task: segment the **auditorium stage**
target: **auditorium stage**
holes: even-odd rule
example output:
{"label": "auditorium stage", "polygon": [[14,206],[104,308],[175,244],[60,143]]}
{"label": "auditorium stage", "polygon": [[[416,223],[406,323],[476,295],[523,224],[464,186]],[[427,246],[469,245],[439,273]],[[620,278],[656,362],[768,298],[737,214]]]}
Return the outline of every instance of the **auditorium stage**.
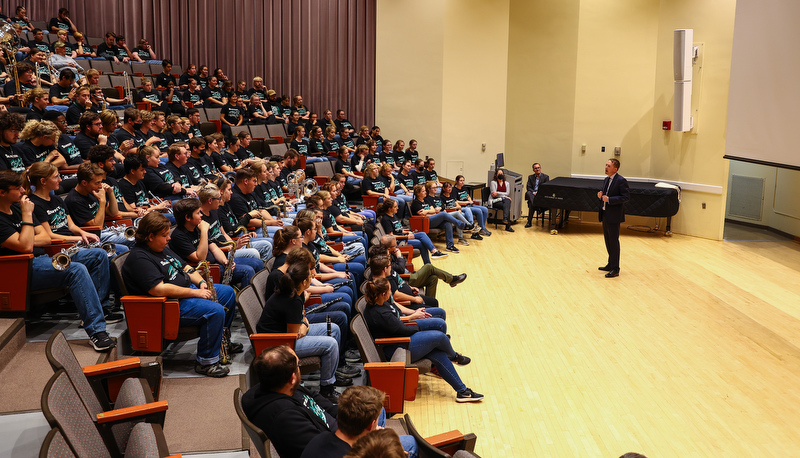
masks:
{"label": "auditorium stage", "polygon": [[518,223],[515,233],[498,232],[435,264],[454,273],[468,272],[469,280],[455,288],[440,288],[439,298],[446,310],[454,347],[474,359],[469,366],[457,368],[466,384],[487,396],[480,404],[456,404],[453,391],[442,380],[423,375],[416,402],[406,403],[408,412],[425,435],[456,428],[478,434],[477,453],[487,457],[559,457],[592,456],[615,457],[632,450],[651,456],[776,456],[800,449],[795,427],[800,411],[800,247],[794,242],[723,242],[679,235],[664,237],[662,232],[650,234],[621,229],[622,270],[619,278],[607,279],[596,269],[607,261],[599,223],[572,222],[566,236],[553,236],[542,226],[525,229]]}

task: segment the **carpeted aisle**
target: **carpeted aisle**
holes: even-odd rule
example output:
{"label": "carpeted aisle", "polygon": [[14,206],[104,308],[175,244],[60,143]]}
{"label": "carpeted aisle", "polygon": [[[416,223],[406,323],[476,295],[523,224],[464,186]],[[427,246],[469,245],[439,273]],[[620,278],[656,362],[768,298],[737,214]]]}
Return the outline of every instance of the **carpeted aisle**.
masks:
{"label": "carpeted aisle", "polygon": [[248,447],[250,443],[242,444],[242,427],[233,406],[233,394],[236,388],[243,384],[243,376],[229,376],[219,379],[206,377],[172,378],[163,380],[161,399],[167,400],[169,404],[164,427],[164,432],[171,454],[205,451],[238,450]]}

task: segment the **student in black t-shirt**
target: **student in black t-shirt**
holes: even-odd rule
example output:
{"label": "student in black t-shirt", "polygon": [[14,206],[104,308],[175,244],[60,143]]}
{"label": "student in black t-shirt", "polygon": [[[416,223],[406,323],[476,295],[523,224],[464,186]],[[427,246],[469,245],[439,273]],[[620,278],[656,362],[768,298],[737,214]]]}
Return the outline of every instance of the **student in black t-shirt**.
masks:
{"label": "student in black t-shirt", "polygon": [[176,90],[174,81],[167,81],[167,87],[161,94],[161,99],[164,107],[169,110],[170,113],[178,114],[185,117],[186,109],[185,103],[181,99],[179,92]]}
{"label": "student in black t-shirt", "polygon": [[[97,57],[101,57],[113,62],[117,63],[121,62],[119,57],[120,51],[118,47],[115,43],[115,34],[111,32],[107,32],[105,35],[105,41],[96,47],[96,53]],[[126,56],[122,58],[122,62],[128,62],[130,58]]]}
{"label": "student in black t-shirt", "polygon": [[[79,165],[84,161],[80,151],[73,141],[73,138],[67,134],[67,124],[63,113],[51,110],[44,113],[44,120],[51,121],[56,125],[60,132],[58,140],[57,148],[60,153],[66,160],[66,165],[59,169],[63,172],[75,173]],[[61,192],[67,192],[74,184],[74,178],[71,184],[68,184],[68,187],[62,187]]]}
{"label": "student in black t-shirt", "polygon": [[431,206],[430,201],[426,200],[427,194],[426,189],[424,185],[415,185],[414,190],[414,199],[411,204],[411,213],[415,216],[422,216],[429,217],[430,228],[442,227],[445,231],[447,246],[447,251],[457,253],[460,251],[455,246],[453,239],[453,227],[459,227],[463,228],[463,223],[457,220],[446,212],[437,209]]}
{"label": "student in black t-shirt", "polygon": [[309,133],[309,148],[308,146],[309,155],[318,157],[322,157],[323,159],[328,160],[333,159],[326,156],[327,152],[324,146],[322,135],[322,129],[319,127],[313,127]]}
{"label": "student in black t-shirt", "polygon": [[180,89],[184,90],[188,88],[190,79],[196,79],[198,74],[197,73],[197,65],[190,63],[186,68],[185,73],[181,74],[178,82]]}
{"label": "student in black t-shirt", "polygon": [[5,112],[0,112],[0,169],[7,169],[19,173],[23,172],[26,166],[16,145],[19,139],[20,131],[24,128],[25,122],[24,117],[20,114]]}
{"label": "student in black t-shirt", "polygon": [[162,62],[162,72],[155,76],[155,83],[158,90],[162,90],[166,89],[169,82],[172,82],[174,86],[177,86],[177,82],[171,72],[173,65],[171,61],[165,58]]}
{"label": "student in black t-shirt", "polygon": [[65,30],[69,32],[76,32],[77,30],[74,24],[71,20],[69,16],[70,14],[68,9],[63,7],[58,9],[58,16],[53,18],[49,22],[48,27],[49,33],[56,33],[61,30]]}
{"label": "student in black t-shirt", "polygon": [[73,126],[79,124],[81,115],[91,106],[90,95],[90,91],[88,86],[82,86],[76,90],[74,97],[72,102],[67,110],[66,117],[69,126]]}
{"label": "student in black t-shirt", "polygon": [[[191,77],[188,82],[187,87],[184,91],[181,97],[182,102],[187,103],[191,103],[193,107],[201,107],[204,105],[204,101],[201,90],[196,79]],[[187,115],[191,118],[191,112],[187,109]],[[199,118],[194,122],[199,124]]]}
{"label": "student in black t-shirt", "polygon": [[261,99],[258,94],[251,94],[249,104],[247,111],[248,124],[274,124],[275,122],[267,122],[270,118],[274,121],[274,117],[272,111],[262,103]]}
{"label": "student in black t-shirt", "polygon": [[[194,178],[199,179],[204,178],[208,181],[212,181],[220,176],[219,172],[216,168],[212,159],[206,153],[207,148],[205,139],[202,137],[193,137],[188,142],[191,156],[187,161],[187,166],[192,173]],[[194,177],[194,172],[198,172],[198,176]]]}
{"label": "student in black t-shirt", "polygon": [[171,174],[174,181],[180,184],[185,191],[187,196],[197,198],[196,192],[199,184],[199,179],[194,179],[191,170],[186,166],[190,154],[188,150],[188,144],[181,142],[171,144],[168,150],[168,161],[164,166]]}
{"label": "student in black t-shirt", "polygon": [[241,126],[244,121],[244,113],[242,107],[239,106],[239,96],[235,92],[230,95],[227,103],[223,105],[220,114],[220,118],[222,129],[222,134],[229,138],[232,137],[231,126]]}
{"label": "student in black t-shirt", "polygon": [[160,153],[158,149],[152,146],[144,146],[139,149],[140,158],[146,165],[146,172],[144,178],[144,182],[149,194],[151,193],[157,197],[172,200],[181,199],[187,192],[174,177],[170,171],[160,161]]}
{"label": "student in black t-shirt", "polygon": [[441,188],[441,183],[438,179],[438,174],[434,169],[436,164],[435,159],[429,157],[425,163],[425,170],[424,172],[426,181],[435,181],[437,188]]}
{"label": "student in black t-shirt", "polygon": [[45,110],[49,103],[48,92],[41,88],[36,88],[24,94],[23,101],[23,105],[27,106],[30,105],[30,110],[26,116],[26,120],[36,120],[40,121],[44,118]]}
{"label": "student in black t-shirt", "polygon": [[117,180],[111,176],[115,169],[116,162],[115,155],[115,151],[109,145],[96,145],[91,148],[87,157],[89,162],[98,166],[106,173],[103,182],[112,188],[114,197],[117,202],[118,213],[116,214],[116,218],[128,218],[133,220],[144,215],[144,211],[138,210],[132,205],[125,200],[120,190]]}
{"label": "student in black t-shirt", "polygon": [[65,69],[60,72],[58,82],[52,86],[50,88],[49,92],[51,104],[69,106],[76,92],[76,89],[72,87],[75,82],[75,73],[69,69]]}
{"label": "student in black t-shirt", "polygon": [[19,94],[17,90],[15,80],[9,79],[3,87],[3,92],[5,97],[1,99],[4,103],[9,103],[15,105],[9,108],[9,112],[15,110],[26,113],[28,108],[20,107],[13,107],[19,104],[19,101],[26,92],[35,88],[34,79],[34,67],[30,64],[26,62],[19,62],[17,65],[17,73],[20,85]]}
{"label": "student in black t-shirt", "polygon": [[337,130],[341,130],[343,126],[349,129],[354,129],[353,125],[346,118],[344,110],[339,109],[336,113],[336,120],[333,122],[337,125]]}
{"label": "student in black t-shirt", "polygon": [[109,263],[107,255],[101,250],[80,250],[71,257],[72,261],[67,269],[59,271],[53,268],[50,257],[45,255],[42,249],[34,246],[36,234],[43,234],[42,230],[33,214],[36,205],[24,194],[23,188],[24,176],[9,170],[0,170],[0,255],[12,255],[33,253],[35,257],[31,262],[30,290],[37,290],[56,287],[68,287],[73,300],[83,321],[83,327],[90,339],[91,345],[98,351],[108,351],[117,344],[107,335],[102,305],[99,295],[107,296],[109,281]]}
{"label": "student in black t-shirt", "polygon": [[132,107],[124,109],[123,124],[111,134],[117,144],[121,145],[121,151],[126,152],[132,148],[137,148],[145,145],[145,141],[143,137],[137,134],[142,125],[142,119],[140,110]]}
{"label": "student in black t-shirt", "polygon": [[410,173],[416,178],[416,184],[420,185],[424,185],[427,180],[425,172],[425,159],[418,159],[414,162],[415,166],[415,170]]}
{"label": "student in black t-shirt", "polygon": [[304,123],[300,118],[300,114],[294,110],[289,116],[289,120],[287,126],[287,133],[293,137],[295,132],[298,127],[303,127]]}
{"label": "student in black t-shirt", "polygon": [[141,78],[142,89],[139,91],[138,96],[139,100],[151,103],[151,110],[161,111],[166,114],[170,113],[168,105],[162,101],[160,95],[153,87],[152,81],[148,78]]}
{"label": "student in black t-shirt", "polygon": [[267,100],[268,94],[267,90],[263,83],[263,79],[259,76],[255,76],[252,81],[254,86],[248,91],[248,98],[250,98],[254,95],[258,95],[261,101]]}
{"label": "student in black t-shirt", "polygon": [[417,150],[417,146],[418,142],[414,139],[409,140],[409,148],[405,151],[406,159],[411,161],[415,163],[419,157],[419,153]]}
{"label": "student in black t-shirt", "polygon": [[[249,222],[258,227],[256,233],[264,237],[270,236],[284,225],[283,221],[275,218],[266,211],[258,208],[258,204],[253,193],[257,184],[256,172],[249,168],[241,168],[236,173],[236,179],[235,184],[232,188],[232,194],[230,202],[230,207],[236,218],[242,219],[246,215],[250,216]],[[265,226],[267,230],[267,234],[262,233]]]}
{"label": "student in black t-shirt", "polygon": [[218,107],[220,108],[227,103],[227,99],[223,94],[221,87],[219,87],[217,78],[213,76],[208,79],[208,87],[207,87],[201,91],[201,98],[204,102],[204,106],[212,108]]}
{"label": "student in black t-shirt", "polygon": [[[205,261],[219,265],[222,273],[229,268],[233,269],[231,284],[239,284],[242,288],[249,285],[252,278],[255,274],[254,268],[246,262],[228,264],[228,255],[219,248],[214,242],[209,240],[209,223],[203,219],[199,199],[183,199],[176,202],[173,210],[177,225],[171,236],[169,244],[170,249],[183,259],[192,263],[197,263]],[[263,264],[260,260],[256,262],[263,268]],[[242,347],[238,346],[240,352]]]}
{"label": "student in black t-shirt", "polygon": [[150,204],[148,191],[144,183],[144,177],[146,173],[145,164],[139,154],[133,153],[129,153],[126,157],[124,161],[125,176],[118,181],[119,190],[125,202],[135,211],[141,215],[143,215],[152,211],[169,212],[164,215],[174,224],[174,218],[170,211],[171,206],[169,200],[165,200],[158,204],[154,205]]}
{"label": "student in black t-shirt", "polygon": [[313,112],[309,112],[309,118],[308,122],[304,125],[306,132],[311,132],[313,128],[318,127],[324,132],[324,131],[327,126],[324,126],[318,119],[318,115]]}
{"label": "student in black t-shirt", "polygon": [[184,261],[167,247],[170,237],[170,223],[163,215],[154,212],[148,214],[141,220],[136,233],[136,244],[126,259],[122,269],[122,276],[130,294],[158,296],[177,298],[180,305],[180,321],[182,326],[201,326],[200,337],[197,347],[195,371],[201,374],[216,377],[224,377],[229,373],[229,369],[218,362],[223,336],[224,328],[229,327],[235,314],[235,292],[230,286],[214,284],[218,302],[211,302],[212,293],[208,288],[208,284],[198,272],[186,265]]}
{"label": "student in black t-shirt", "polygon": [[24,141],[18,146],[18,150],[22,158],[24,163],[27,167],[36,162],[45,161],[50,162],[58,168],[66,164],[66,160],[60,154],[55,146],[61,133],[56,125],[50,121],[29,121],[19,136]]}
{"label": "student in black t-shirt", "polygon": [[347,184],[351,186],[360,186],[363,178],[352,172],[352,168],[347,148],[341,146],[337,151],[338,156],[336,161],[334,164],[334,169],[335,173],[339,173],[345,176]]}
{"label": "student in black t-shirt", "polygon": [[[65,200],[68,210],[76,225],[81,227],[88,226],[105,226],[105,216],[115,217],[119,214],[114,188],[103,182],[105,175],[103,169],[89,162],[84,162],[78,169],[77,174],[78,184],[70,191]],[[117,247],[117,253],[127,252],[127,246],[133,243],[127,240],[123,234],[119,234],[109,229],[102,229],[100,236],[100,241],[115,243]]]}

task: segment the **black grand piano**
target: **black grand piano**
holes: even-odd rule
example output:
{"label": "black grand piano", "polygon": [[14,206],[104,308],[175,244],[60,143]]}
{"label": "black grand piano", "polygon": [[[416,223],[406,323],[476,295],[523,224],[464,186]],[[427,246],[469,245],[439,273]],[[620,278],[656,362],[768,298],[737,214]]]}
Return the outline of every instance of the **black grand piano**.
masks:
{"label": "black grand piano", "polygon": [[[554,218],[558,229],[562,228],[571,211],[599,212],[600,206],[600,201],[597,197],[597,193],[602,190],[603,179],[558,177],[540,185],[533,203],[535,207],[547,208],[551,209],[551,225]],[[656,187],[655,183],[629,181],[630,199],[625,205],[625,214],[652,217],[667,217],[666,234],[670,235],[671,217],[677,213],[679,208],[679,190],[667,187]]]}

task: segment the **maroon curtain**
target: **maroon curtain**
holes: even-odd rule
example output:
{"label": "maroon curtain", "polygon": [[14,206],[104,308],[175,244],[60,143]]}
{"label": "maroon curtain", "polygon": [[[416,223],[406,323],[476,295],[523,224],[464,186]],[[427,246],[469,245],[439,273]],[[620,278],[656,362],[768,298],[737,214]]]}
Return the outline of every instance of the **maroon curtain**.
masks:
{"label": "maroon curtain", "polygon": [[62,6],[69,9],[71,18],[79,30],[91,37],[102,37],[108,31],[123,34],[129,47],[134,48],[141,37],[147,38],[155,51],[158,59],[167,58],[184,67],[189,63],[209,65],[210,71],[220,66],[231,80],[245,79],[251,88],[254,75],[262,76],[267,87],[288,96],[302,95],[307,106],[320,115],[324,109],[345,109],[348,118],[355,126],[374,123],[376,0],[59,0],[17,1],[0,0],[3,15],[13,16],[16,5],[25,5],[30,21],[49,21]]}

